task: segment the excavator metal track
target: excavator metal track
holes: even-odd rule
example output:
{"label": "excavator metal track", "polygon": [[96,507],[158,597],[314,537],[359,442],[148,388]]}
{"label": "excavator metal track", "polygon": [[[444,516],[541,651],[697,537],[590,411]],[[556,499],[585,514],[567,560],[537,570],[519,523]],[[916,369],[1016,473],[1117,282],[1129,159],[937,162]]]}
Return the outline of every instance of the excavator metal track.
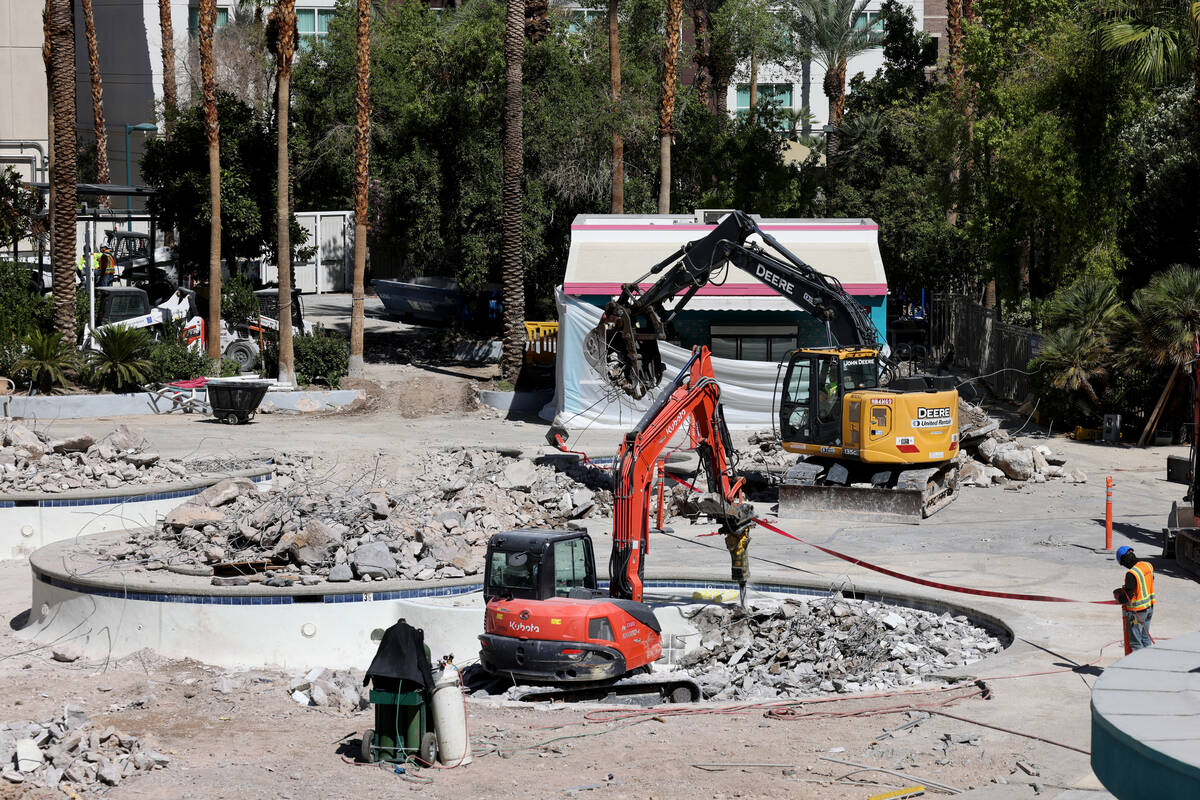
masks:
{"label": "excavator metal track", "polygon": [[862,464],[861,474],[853,475],[844,463],[823,459],[808,459],[799,462],[787,472],[780,483],[778,516],[782,518],[805,517],[816,513],[837,515],[855,519],[916,523],[930,516],[954,500],[958,493],[958,468],[953,461],[933,467],[918,467],[894,469],[879,469]]}

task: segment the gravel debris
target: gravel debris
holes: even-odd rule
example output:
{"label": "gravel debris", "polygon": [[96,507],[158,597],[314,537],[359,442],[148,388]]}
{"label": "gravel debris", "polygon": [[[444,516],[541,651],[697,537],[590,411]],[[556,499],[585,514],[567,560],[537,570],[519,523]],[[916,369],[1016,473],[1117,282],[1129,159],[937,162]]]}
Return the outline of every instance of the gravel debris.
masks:
{"label": "gravel debris", "polygon": [[736,606],[704,605],[695,608],[689,620],[699,630],[700,646],[676,661],[700,683],[706,697],[717,700],[761,699],[886,690],[926,682],[935,674],[969,664],[1001,650],[1000,640],[962,615],[939,614],[876,602],[847,599],[838,592],[827,597],[749,600],[747,610]]}

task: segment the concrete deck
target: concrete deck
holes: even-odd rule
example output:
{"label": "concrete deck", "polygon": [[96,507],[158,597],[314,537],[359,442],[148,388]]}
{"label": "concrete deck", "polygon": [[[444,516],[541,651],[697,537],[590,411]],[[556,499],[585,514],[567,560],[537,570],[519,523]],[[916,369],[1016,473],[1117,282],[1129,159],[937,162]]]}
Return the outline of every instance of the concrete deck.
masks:
{"label": "concrete deck", "polygon": [[1155,800],[1191,800],[1200,796],[1200,632],[1160,642],[1131,654],[1105,670],[1092,689],[1092,768],[1104,784],[1120,800],[1146,797],[1148,779],[1151,775]]}

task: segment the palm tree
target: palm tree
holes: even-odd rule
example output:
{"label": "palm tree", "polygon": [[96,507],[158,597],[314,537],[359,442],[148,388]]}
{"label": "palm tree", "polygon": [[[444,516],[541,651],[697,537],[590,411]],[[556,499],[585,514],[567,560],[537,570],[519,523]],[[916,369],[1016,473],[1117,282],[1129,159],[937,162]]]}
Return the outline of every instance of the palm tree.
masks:
{"label": "palm tree", "polygon": [[1132,359],[1161,369],[1170,366],[1172,371],[1157,404],[1148,419],[1138,444],[1142,444],[1153,430],[1183,368],[1191,363],[1193,371],[1198,367],[1193,362],[1193,344],[1200,331],[1200,271],[1180,263],[1152,277],[1149,283],[1135,294],[1131,302],[1132,318],[1127,327],[1129,343],[1128,351]]}
{"label": "palm tree", "polygon": [[75,73],[74,26],[71,0],[49,0],[46,24],[49,34],[50,96],[53,112],[51,175],[54,213],[51,248],[55,330],[69,338],[75,336],[75,298],[76,192]]}
{"label": "palm tree", "polygon": [[213,70],[213,43],[217,13],[215,0],[199,0],[199,54],[201,70],[206,137],[208,146],[210,210],[209,296],[207,330],[207,348],[209,356],[214,359],[220,359],[221,284],[221,223],[220,188],[219,126]]}
{"label": "palm tree", "polygon": [[660,96],[661,100],[659,123],[660,151],[660,182],[658,204],[658,214],[670,214],[671,160],[671,151],[673,132],[673,123],[677,78],[677,65],[680,41],[682,14],[682,0],[668,0],[666,21],[665,44],[663,53],[664,69]]}
{"label": "palm tree", "polygon": [[868,26],[857,24],[870,0],[794,0],[801,30],[801,41],[805,42],[812,59],[824,68],[823,90],[829,101],[828,123],[834,130],[829,135],[826,144],[826,175],[830,190],[835,183],[838,142],[837,130],[843,120],[846,89],[846,74],[848,61],[877,43],[878,37]]}
{"label": "palm tree", "polygon": [[295,0],[278,0],[270,16],[270,30],[277,59],[277,221],[277,243],[276,262],[278,270],[279,312],[279,341],[278,378],[281,383],[296,385],[294,363],[291,300],[291,255],[290,238],[288,137],[291,71],[297,36]]}
{"label": "palm tree", "polygon": [[[98,59],[98,50],[95,31],[92,0],[82,0],[82,8],[85,24],[85,30],[91,86],[91,93],[97,154],[97,168],[96,181],[102,184],[110,182],[107,153],[107,139],[103,109],[102,88],[102,81]],[[109,197],[102,197],[99,202],[107,208],[109,205]]]}
{"label": "palm tree", "polygon": [[523,364],[525,344],[524,313],[523,204],[521,178],[523,163],[523,119],[522,76],[525,38],[524,33],[524,4],[522,0],[507,0],[506,22],[504,35],[505,77],[504,131],[502,159],[502,227],[501,262],[503,293],[504,340],[501,363],[501,377],[513,381]]}
{"label": "palm tree", "polygon": [[867,26],[857,24],[870,0],[794,0],[799,17],[803,36],[812,58],[826,70],[822,88],[829,101],[829,124],[836,128],[843,120],[846,88],[846,73],[848,61],[876,44],[879,37]]}
{"label": "palm tree", "polygon": [[1108,374],[1107,351],[1083,330],[1073,326],[1049,330],[1044,337],[1041,350],[1030,366],[1036,370],[1047,372],[1050,385],[1058,389],[1068,391],[1082,390],[1091,404],[1097,411],[1101,409],[1101,403],[1092,382]]}
{"label": "palm tree", "polygon": [[169,132],[176,111],[177,101],[175,67],[175,55],[170,0],[158,0],[159,9],[161,38],[161,55],[163,66],[163,99],[165,128]]}
{"label": "palm tree", "polygon": [[[1191,0],[1130,0],[1098,27],[1101,48],[1113,53],[1129,67],[1134,77],[1149,85],[1159,85],[1191,73],[1193,89],[1193,147],[1200,156],[1200,4]],[[1200,234],[1200,219],[1196,230]]]}
{"label": "palm tree", "polygon": [[355,216],[354,261],[348,375],[352,378],[361,378],[365,376],[364,351],[364,286],[366,259],[370,121],[370,18],[370,0],[357,0],[356,37],[356,77],[355,182],[354,196]]}
{"label": "palm tree", "polygon": [[1109,366],[1115,359],[1116,341],[1127,324],[1128,315],[1121,302],[1114,282],[1102,277],[1084,276],[1058,292],[1048,302],[1043,318],[1045,333],[1042,348],[1030,366],[1045,373],[1051,386],[1066,391],[1082,390],[1093,407],[1099,411],[1101,404],[1093,382],[1108,375]]}
{"label": "palm tree", "polygon": [[[614,112],[618,109],[621,87],[621,66],[619,46],[618,0],[608,0],[607,16],[610,72],[611,100]],[[614,122],[612,137],[612,155],[611,214],[623,214],[624,188],[623,138],[618,124]]]}

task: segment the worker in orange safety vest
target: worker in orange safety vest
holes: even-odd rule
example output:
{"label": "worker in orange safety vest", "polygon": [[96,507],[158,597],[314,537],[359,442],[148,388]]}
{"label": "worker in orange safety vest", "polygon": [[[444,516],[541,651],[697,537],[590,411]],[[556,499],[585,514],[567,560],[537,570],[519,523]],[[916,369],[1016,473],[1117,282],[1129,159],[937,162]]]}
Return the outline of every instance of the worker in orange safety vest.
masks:
{"label": "worker in orange safety vest", "polygon": [[1117,561],[1127,569],[1124,585],[1113,591],[1114,598],[1121,604],[1123,617],[1129,633],[1129,644],[1132,651],[1151,645],[1150,624],[1156,602],[1154,587],[1153,567],[1147,562],[1139,560],[1131,547],[1123,546],[1116,551]]}

